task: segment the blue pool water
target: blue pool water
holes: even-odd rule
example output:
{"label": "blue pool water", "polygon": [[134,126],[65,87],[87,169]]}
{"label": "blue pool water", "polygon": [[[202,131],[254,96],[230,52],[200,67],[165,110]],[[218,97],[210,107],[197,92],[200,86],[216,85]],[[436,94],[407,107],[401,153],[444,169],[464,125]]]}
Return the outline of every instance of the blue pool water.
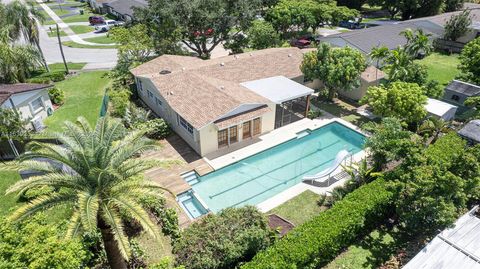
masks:
{"label": "blue pool water", "polygon": [[220,169],[198,178],[198,182],[192,184],[192,188],[211,211],[216,212],[224,208],[246,205],[256,205],[301,182],[304,175],[311,175],[326,169],[340,150],[347,149],[353,154],[362,150],[365,136],[339,123],[334,122],[309,133],[302,132],[298,137]]}

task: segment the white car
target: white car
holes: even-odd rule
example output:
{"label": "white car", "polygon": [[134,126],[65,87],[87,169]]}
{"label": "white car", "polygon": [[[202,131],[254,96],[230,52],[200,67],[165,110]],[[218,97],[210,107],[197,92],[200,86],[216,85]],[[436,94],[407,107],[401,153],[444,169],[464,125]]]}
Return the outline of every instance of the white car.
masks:
{"label": "white car", "polygon": [[112,27],[122,25],[124,24],[124,22],[112,20],[106,20],[104,24],[102,24],[95,26],[95,30],[103,32],[106,32],[112,28]]}

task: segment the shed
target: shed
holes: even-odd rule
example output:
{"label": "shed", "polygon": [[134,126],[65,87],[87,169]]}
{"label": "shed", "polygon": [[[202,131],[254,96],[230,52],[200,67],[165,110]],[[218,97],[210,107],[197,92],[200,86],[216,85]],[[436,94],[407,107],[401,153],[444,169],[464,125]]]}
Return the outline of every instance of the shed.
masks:
{"label": "shed", "polygon": [[430,98],[429,97],[426,106],[425,104],[425,109],[426,109],[429,115],[440,118],[446,121],[452,120],[454,117],[457,110],[457,106],[438,100]]}
{"label": "shed", "polygon": [[473,143],[480,143],[480,120],[472,120],[466,124],[463,128],[458,131],[458,134]]}

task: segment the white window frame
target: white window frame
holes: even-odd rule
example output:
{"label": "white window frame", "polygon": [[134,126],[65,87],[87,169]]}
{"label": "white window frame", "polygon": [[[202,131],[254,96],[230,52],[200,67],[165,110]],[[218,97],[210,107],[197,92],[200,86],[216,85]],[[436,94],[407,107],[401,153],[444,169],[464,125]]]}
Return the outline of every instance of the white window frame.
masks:
{"label": "white window frame", "polygon": [[[42,96],[38,96],[40,97],[36,98],[30,102],[29,101],[29,105],[33,115],[34,115],[41,111],[45,109],[45,106]],[[40,100],[40,107],[36,109],[33,107],[33,103],[38,100]]]}

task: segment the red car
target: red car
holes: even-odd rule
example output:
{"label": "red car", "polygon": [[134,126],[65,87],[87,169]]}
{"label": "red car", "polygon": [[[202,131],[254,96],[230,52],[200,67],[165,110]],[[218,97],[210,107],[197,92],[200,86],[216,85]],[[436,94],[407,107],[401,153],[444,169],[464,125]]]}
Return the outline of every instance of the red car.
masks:
{"label": "red car", "polygon": [[296,39],[292,40],[290,44],[295,47],[302,48],[303,48],[307,47],[311,45],[311,41],[307,39]]}
{"label": "red car", "polygon": [[100,24],[104,24],[105,23],[105,19],[103,17],[99,16],[90,16],[89,19],[89,23],[92,25]]}

